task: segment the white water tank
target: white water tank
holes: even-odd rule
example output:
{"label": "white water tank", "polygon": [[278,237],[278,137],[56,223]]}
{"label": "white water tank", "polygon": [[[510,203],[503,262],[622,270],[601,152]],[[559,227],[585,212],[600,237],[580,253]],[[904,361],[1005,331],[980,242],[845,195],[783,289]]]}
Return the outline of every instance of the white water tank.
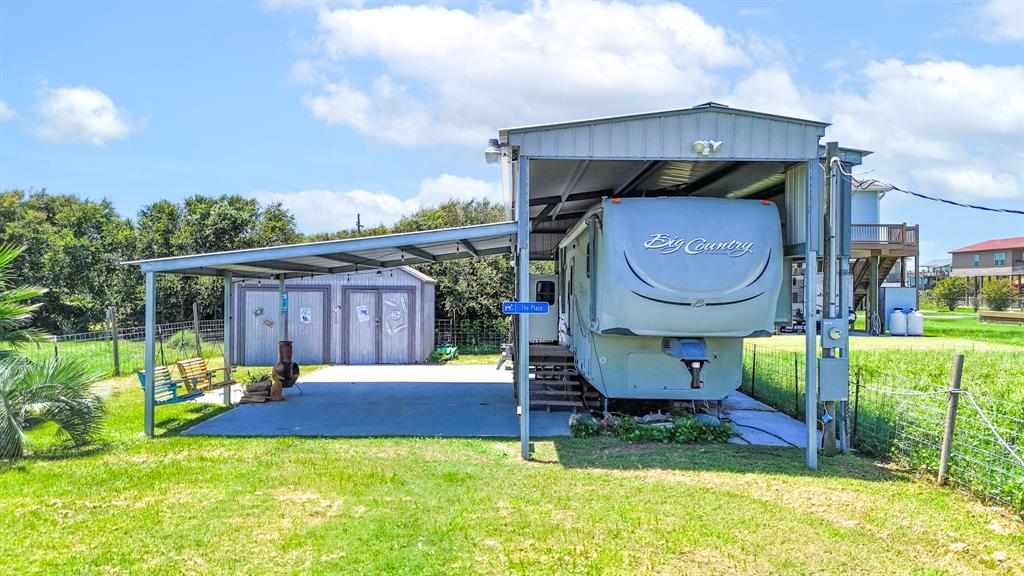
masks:
{"label": "white water tank", "polygon": [[903,311],[903,309],[897,307],[892,312],[889,318],[889,331],[892,336],[903,336],[907,334],[907,316]]}
{"label": "white water tank", "polygon": [[907,335],[912,336],[922,336],[924,329],[924,315],[919,311],[911,309],[910,313],[907,316]]}

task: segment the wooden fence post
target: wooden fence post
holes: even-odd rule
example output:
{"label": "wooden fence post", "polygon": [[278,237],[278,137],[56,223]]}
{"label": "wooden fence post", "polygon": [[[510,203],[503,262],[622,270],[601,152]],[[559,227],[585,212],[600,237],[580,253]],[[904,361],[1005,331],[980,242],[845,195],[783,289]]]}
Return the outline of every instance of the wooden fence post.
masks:
{"label": "wooden fence post", "polygon": [[753,352],[752,363],[752,371],[750,393],[750,395],[753,399],[755,396],[756,376],[757,354],[757,345],[753,343],[752,348]]}
{"label": "wooden fence post", "polygon": [[951,451],[961,384],[964,356],[961,352],[954,357],[951,379],[951,385],[945,418],[945,427],[941,451],[937,482],[941,485],[945,483]]}
{"label": "wooden fence post", "polygon": [[193,320],[193,327],[196,350],[196,358],[203,358],[201,346],[200,325],[198,306],[198,302],[193,302],[192,306]]}
{"label": "wooden fence post", "polygon": [[54,357],[55,361],[60,359],[59,358],[58,343],[58,338],[55,334],[52,338],[53,344],[54,353]]}
{"label": "wooden fence post", "polygon": [[119,349],[119,340],[116,310],[116,306],[111,306],[109,309],[109,315],[112,347],[114,371],[115,376],[121,376]]}

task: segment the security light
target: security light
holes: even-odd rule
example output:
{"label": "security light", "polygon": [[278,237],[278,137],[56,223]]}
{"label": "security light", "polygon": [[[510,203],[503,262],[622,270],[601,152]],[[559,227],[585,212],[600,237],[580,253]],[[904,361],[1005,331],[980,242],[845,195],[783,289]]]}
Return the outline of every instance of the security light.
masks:
{"label": "security light", "polygon": [[488,164],[496,164],[500,162],[502,151],[500,147],[500,143],[498,139],[490,139],[488,146],[484,151],[485,159]]}
{"label": "security light", "polygon": [[722,143],[721,141],[716,141],[709,139],[707,140],[698,140],[693,143],[692,148],[695,153],[701,156],[709,156],[712,152],[716,152],[721,147]]}

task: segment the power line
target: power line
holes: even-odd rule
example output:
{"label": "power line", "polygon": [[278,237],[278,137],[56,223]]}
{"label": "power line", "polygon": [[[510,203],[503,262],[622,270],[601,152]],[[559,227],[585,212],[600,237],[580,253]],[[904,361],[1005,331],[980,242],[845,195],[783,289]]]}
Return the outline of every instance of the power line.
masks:
{"label": "power line", "polygon": [[851,184],[856,184],[862,187],[866,188],[877,185],[886,188],[888,192],[894,190],[909,195],[923,199],[955,206],[991,212],[1015,214],[1024,215],[1024,210],[1020,210],[1004,208],[996,208],[958,202],[950,200],[926,195],[908,190],[902,189],[888,182],[876,179],[858,180],[854,180],[855,176],[851,173],[843,170],[841,163],[838,163],[841,173],[851,178]]}

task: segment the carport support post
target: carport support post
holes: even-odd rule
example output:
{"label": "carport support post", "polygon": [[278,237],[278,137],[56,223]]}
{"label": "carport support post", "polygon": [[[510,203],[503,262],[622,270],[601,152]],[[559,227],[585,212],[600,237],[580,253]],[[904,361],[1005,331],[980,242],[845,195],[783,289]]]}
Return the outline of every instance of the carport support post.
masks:
{"label": "carport support post", "polygon": [[156,299],[155,272],[145,271],[145,304],[144,327],[145,336],[144,353],[145,404],[144,409],[144,434],[151,439],[154,435],[154,411],[155,401],[153,384],[155,376],[155,351],[156,317],[155,313]]}
{"label": "carport support post", "polygon": [[279,327],[278,325],[279,340],[284,341],[288,340],[287,311],[288,302],[287,304],[286,279],[282,274],[278,279],[279,283],[278,291],[279,295]]}
{"label": "carport support post", "polygon": [[[229,381],[232,377],[233,367],[233,335],[232,331],[233,323],[233,301],[232,282],[233,278],[231,273],[227,272],[224,276],[224,312],[223,319],[224,323],[223,328],[223,358],[225,370],[225,379]],[[225,405],[231,405],[231,386],[225,386],[223,389],[223,401]]]}
{"label": "carport support post", "polygon": [[816,281],[817,267],[817,254],[816,249],[819,238],[819,224],[822,220],[822,213],[820,207],[820,198],[824,176],[817,159],[808,162],[806,191],[805,250],[804,298],[805,306],[805,381],[806,385],[805,406],[805,416],[807,439],[806,463],[809,469],[818,469],[817,411],[817,315]]}
{"label": "carport support post", "polygon": [[[518,301],[529,300],[529,238],[530,226],[529,203],[529,158],[520,157],[518,161],[519,165],[518,191],[516,204],[517,232],[517,256],[516,260],[517,274],[517,286],[516,295]],[[529,378],[529,315],[519,314],[517,318],[517,353],[515,366],[516,372],[516,382],[519,392],[521,456],[524,460],[530,460],[530,401]]]}

